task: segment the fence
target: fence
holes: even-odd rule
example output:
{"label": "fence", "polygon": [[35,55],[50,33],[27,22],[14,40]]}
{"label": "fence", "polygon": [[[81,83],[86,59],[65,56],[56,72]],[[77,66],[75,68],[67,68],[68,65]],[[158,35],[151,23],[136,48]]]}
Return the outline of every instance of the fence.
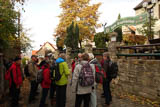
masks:
{"label": "fence", "polygon": [[125,58],[129,57],[133,57],[136,58],[134,57],[138,58],[143,57],[149,59],[160,59],[160,43],[156,43],[158,44],[143,45],[129,46],[121,46],[117,47],[118,52],[117,54],[118,58],[122,56],[127,57]]}

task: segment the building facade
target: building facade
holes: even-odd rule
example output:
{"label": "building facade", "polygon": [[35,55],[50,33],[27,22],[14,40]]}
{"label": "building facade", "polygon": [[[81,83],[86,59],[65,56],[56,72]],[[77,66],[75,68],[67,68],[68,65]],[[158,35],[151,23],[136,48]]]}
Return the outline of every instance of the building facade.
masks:
{"label": "building facade", "polygon": [[47,51],[49,51],[53,53],[54,54],[56,50],[56,46],[55,46],[52,44],[48,42],[46,42],[46,44],[45,42],[43,46],[41,46],[41,48],[35,53],[39,56],[43,56],[44,57]]}
{"label": "building facade", "polygon": [[[151,14],[154,18],[158,19],[156,22],[154,29],[155,33],[156,32],[154,36],[155,40],[156,38],[160,38],[160,0],[158,0],[158,1],[154,6],[152,10],[151,8]],[[144,2],[147,2],[148,3],[147,8],[149,8],[153,6],[154,5],[150,2],[153,0],[143,0],[142,2],[137,5],[134,9],[136,14],[136,16],[141,14],[147,11],[143,6]],[[137,29],[142,27],[142,25],[137,25],[136,28]],[[136,34],[140,35],[140,34],[136,29]]]}

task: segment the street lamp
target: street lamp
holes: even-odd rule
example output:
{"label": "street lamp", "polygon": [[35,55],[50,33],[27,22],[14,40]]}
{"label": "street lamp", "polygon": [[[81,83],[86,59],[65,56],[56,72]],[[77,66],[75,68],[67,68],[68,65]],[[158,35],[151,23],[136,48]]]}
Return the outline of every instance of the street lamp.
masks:
{"label": "street lamp", "polygon": [[107,23],[103,24],[102,25],[104,29],[104,34],[106,34],[106,27]]}
{"label": "street lamp", "polygon": [[152,30],[151,21],[151,15],[153,7],[155,6],[158,1],[159,0],[151,0],[152,7],[151,5],[151,7],[147,7],[149,6],[149,2],[145,2],[144,1],[143,6],[145,9],[149,14],[149,34],[148,37],[149,35],[148,39],[150,40],[154,38],[150,35],[152,35],[152,31],[150,30]]}

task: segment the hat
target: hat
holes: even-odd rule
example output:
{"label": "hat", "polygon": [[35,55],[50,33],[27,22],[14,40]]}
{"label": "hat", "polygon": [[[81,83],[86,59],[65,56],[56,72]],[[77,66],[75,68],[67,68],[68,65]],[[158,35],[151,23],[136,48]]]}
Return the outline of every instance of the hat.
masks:
{"label": "hat", "polygon": [[36,55],[32,55],[31,58],[36,57],[38,57]]}
{"label": "hat", "polygon": [[21,60],[21,57],[15,57],[14,61],[16,61]]}

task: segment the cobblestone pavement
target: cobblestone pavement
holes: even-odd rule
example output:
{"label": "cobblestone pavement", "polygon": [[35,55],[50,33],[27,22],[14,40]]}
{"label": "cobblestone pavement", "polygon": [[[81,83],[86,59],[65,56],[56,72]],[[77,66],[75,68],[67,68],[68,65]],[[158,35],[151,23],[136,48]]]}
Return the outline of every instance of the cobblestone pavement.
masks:
{"label": "cobblestone pavement", "polygon": [[[125,98],[126,99],[123,99],[119,97],[117,97],[113,95],[113,101],[110,107],[154,107],[150,105],[143,105],[139,103],[135,102],[133,102],[129,99]],[[29,91],[29,84],[27,80],[26,80],[22,88],[23,92],[22,90],[21,96],[20,107],[38,107],[39,105],[41,95],[40,95],[36,97],[37,99],[35,103],[33,104],[28,105],[27,103],[28,99]],[[71,90],[72,87],[69,85],[68,84],[67,91],[67,98],[66,107],[74,107],[75,101],[75,94],[72,93]],[[102,89],[100,88],[98,88],[97,91],[98,101],[97,99],[98,107],[105,107],[104,104],[104,98],[101,98]],[[0,104],[0,107],[9,107],[9,97],[7,97],[5,101],[5,102],[2,103],[4,104]],[[56,106],[51,106],[50,103],[50,101],[48,97],[46,102],[48,105],[48,107],[54,107]],[[41,94],[41,87],[39,90]]]}

